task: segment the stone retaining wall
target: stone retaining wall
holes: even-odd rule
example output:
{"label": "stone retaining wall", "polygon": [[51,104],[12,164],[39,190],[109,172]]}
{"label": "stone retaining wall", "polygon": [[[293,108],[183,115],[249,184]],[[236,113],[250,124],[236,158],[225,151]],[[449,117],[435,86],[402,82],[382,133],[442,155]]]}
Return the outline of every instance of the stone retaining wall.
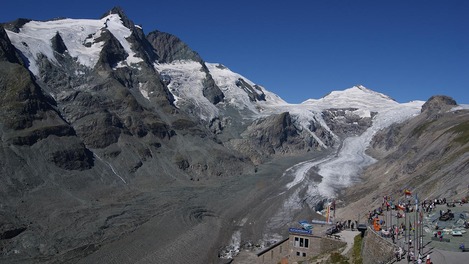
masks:
{"label": "stone retaining wall", "polygon": [[394,246],[391,242],[386,240],[369,227],[365,234],[363,241],[362,252],[363,264],[382,264],[389,263],[394,257]]}

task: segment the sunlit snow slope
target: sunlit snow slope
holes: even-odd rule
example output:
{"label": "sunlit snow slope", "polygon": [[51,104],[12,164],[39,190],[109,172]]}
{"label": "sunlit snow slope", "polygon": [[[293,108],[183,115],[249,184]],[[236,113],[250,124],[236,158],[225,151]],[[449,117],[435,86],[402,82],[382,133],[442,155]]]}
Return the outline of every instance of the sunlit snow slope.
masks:
{"label": "sunlit snow slope", "polygon": [[44,22],[38,21],[31,21],[22,26],[19,33],[6,30],[8,36],[15,47],[19,49],[29,62],[29,70],[38,76],[39,72],[37,62],[39,54],[43,54],[52,62],[57,62],[51,44],[51,40],[58,32],[61,36],[66,46],[70,56],[76,58],[78,63],[91,68],[95,66],[99,57],[102,47],[103,42],[96,41],[101,35],[103,29],[109,30],[120,43],[125,50],[129,55],[126,60],[120,63],[120,67],[128,66],[142,61],[141,58],[135,57],[135,53],[131,49],[131,44],[125,39],[131,35],[130,29],[126,28],[123,24],[121,18],[116,14],[111,14],[99,20],[85,19],[64,19]]}

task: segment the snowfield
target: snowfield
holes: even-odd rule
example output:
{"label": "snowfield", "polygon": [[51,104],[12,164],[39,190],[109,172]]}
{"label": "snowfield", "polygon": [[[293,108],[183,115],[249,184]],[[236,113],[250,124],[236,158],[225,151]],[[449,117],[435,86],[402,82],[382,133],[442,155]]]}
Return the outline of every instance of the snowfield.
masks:
{"label": "snowfield", "polygon": [[121,18],[115,14],[111,14],[99,20],[85,19],[64,19],[44,22],[38,21],[31,21],[22,26],[19,33],[17,33],[7,30],[6,31],[13,45],[21,51],[25,55],[29,62],[29,69],[33,74],[38,75],[39,71],[37,63],[38,55],[42,54],[48,58],[51,62],[57,63],[51,43],[51,40],[58,32],[63,40],[71,57],[77,58],[78,63],[91,68],[96,65],[103,43],[96,40],[100,37],[103,29],[107,28],[118,40],[125,50],[129,55],[125,61],[120,63],[117,67],[123,67],[138,63],[144,60],[137,57],[131,48],[130,43],[125,39],[131,35],[131,31],[123,25]]}

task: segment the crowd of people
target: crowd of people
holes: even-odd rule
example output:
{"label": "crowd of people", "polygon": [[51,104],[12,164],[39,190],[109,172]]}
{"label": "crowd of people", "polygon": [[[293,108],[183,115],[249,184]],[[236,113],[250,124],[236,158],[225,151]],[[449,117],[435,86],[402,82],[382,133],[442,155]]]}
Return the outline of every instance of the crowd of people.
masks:
{"label": "crowd of people", "polygon": [[[437,210],[437,205],[446,205],[448,209],[440,209],[440,218],[446,215],[451,216],[452,212],[450,208],[467,203],[469,199],[467,197],[459,200],[453,200],[447,201],[447,198],[431,199],[425,199],[419,202],[418,197],[413,198],[409,191],[405,190],[405,198],[396,201],[389,196],[384,196],[381,206],[369,211],[367,216],[368,224],[372,226],[375,231],[383,237],[391,240],[396,245],[395,249],[395,253],[397,260],[401,260],[407,255],[408,261],[418,263],[432,263],[431,259],[429,254],[422,256],[419,254],[415,257],[412,241],[412,237],[416,230],[412,225],[413,221],[391,221],[391,225],[385,222],[390,219],[389,214],[385,214],[385,212],[393,211],[393,217],[401,218],[405,218],[407,213],[417,212],[421,215],[424,213],[429,214]],[[406,231],[409,236],[404,245],[408,249],[409,253],[402,247],[402,243],[398,247],[397,238],[405,237]],[[434,234],[443,241],[443,233],[438,228],[438,224],[436,224]],[[468,220],[464,219],[463,227],[469,228]],[[467,251],[464,244],[460,244],[460,250]]]}
{"label": "crowd of people", "polygon": [[[415,257],[413,246],[412,236],[415,230],[411,222],[407,222],[407,227],[403,221],[397,221],[391,225],[387,225],[386,221],[385,212],[390,211],[394,211],[397,218],[404,218],[406,214],[414,212],[426,213],[430,213],[437,209],[437,205],[445,204],[449,207],[453,206],[457,203],[462,204],[467,202],[465,199],[449,202],[445,198],[439,199],[423,200],[420,204],[417,199],[414,200],[406,195],[406,198],[401,201],[394,202],[389,196],[384,196],[381,206],[373,210],[368,212],[368,223],[374,227],[374,230],[378,232],[382,237],[390,239],[396,245],[395,252],[395,256],[398,261],[402,259],[407,255],[407,260],[410,262],[423,263],[432,263],[431,259],[429,254],[422,256],[419,254]],[[400,236],[404,236],[408,227],[409,235],[410,233],[409,239],[405,241],[408,252],[401,246],[397,246],[396,239]],[[440,216],[450,213],[450,208],[445,212],[444,210],[440,210]],[[438,237],[443,238],[443,234],[436,232]],[[469,226],[465,220],[464,226]]]}

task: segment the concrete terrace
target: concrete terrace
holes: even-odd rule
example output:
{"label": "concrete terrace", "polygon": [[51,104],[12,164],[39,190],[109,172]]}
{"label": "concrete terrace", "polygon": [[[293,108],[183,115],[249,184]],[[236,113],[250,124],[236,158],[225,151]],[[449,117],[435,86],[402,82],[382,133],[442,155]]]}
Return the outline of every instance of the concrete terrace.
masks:
{"label": "concrete terrace", "polygon": [[[430,212],[423,213],[423,226],[421,236],[422,237],[420,254],[424,263],[428,254],[430,253],[431,261],[436,264],[467,263],[469,258],[469,252],[462,252],[459,248],[462,243],[467,249],[469,245],[469,229],[461,228],[465,220],[469,220],[469,204],[461,204],[456,203],[454,207],[443,204],[438,205]],[[396,218],[397,211],[391,210],[389,211],[383,211],[383,214],[379,216],[380,220],[384,220],[383,228],[386,229],[390,226],[395,225],[399,225],[404,222],[404,218]],[[415,247],[415,236],[411,230],[410,237],[405,237],[401,235],[396,237],[394,245],[402,247],[407,252],[409,248],[408,239],[412,239],[412,243]],[[440,211],[447,212],[449,208],[454,215],[454,219],[446,221],[439,221]],[[454,229],[459,229],[464,231],[468,231],[460,236],[453,236],[450,232]],[[439,238],[434,238],[434,232],[441,231],[444,239],[441,242]],[[416,217],[415,211],[407,214],[414,224]],[[391,263],[408,263],[407,254],[405,258],[398,262],[394,259]],[[382,238],[392,243],[391,237],[382,236]],[[415,251],[411,250],[418,254],[418,246]],[[434,228],[438,225],[438,231]],[[376,233],[381,234],[381,232]]]}

